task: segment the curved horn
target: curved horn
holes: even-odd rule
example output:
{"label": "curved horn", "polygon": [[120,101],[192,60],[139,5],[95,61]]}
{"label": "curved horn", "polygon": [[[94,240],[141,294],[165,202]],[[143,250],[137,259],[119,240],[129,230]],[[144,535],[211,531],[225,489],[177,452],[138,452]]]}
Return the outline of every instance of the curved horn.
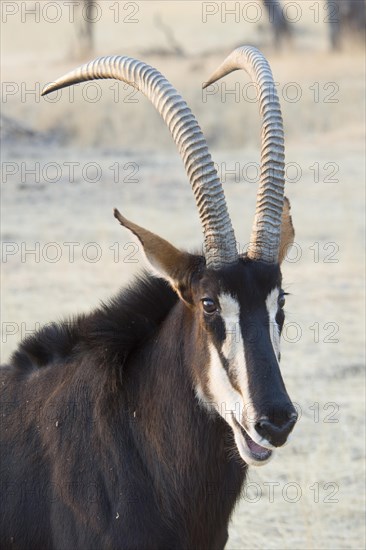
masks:
{"label": "curved horn", "polygon": [[283,125],[280,106],[270,66],[261,52],[254,47],[244,46],[234,50],[204,85],[204,88],[226,75],[238,69],[244,69],[258,86],[259,90],[259,104],[262,121],[262,137],[260,179],[257,195],[256,212],[248,252],[248,257],[254,260],[261,260],[268,263],[274,263],[278,262],[281,231],[281,220],[284,197],[284,174],[285,170],[284,151],[284,138]]}
{"label": "curved horn", "polygon": [[160,72],[146,64],[137,60],[123,56],[108,56],[99,58],[78,68],[45,87],[42,93],[44,95],[70,85],[89,80],[115,78],[131,85],[142,92],[152,103],[166,123],[182,158],[194,193],[204,234],[205,243],[204,247],[207,266],[215,269],[235,263],[238,259],[235,237],[228,211],[223,190],[202,132],[194,116],[184,100]]}

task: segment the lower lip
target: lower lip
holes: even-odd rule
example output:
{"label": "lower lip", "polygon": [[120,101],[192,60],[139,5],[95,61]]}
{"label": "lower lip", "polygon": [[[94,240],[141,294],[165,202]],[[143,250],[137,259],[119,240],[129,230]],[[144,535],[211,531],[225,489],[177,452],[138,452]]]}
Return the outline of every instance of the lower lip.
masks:
{"label": "lower lip", "polygon": [[261,446],[254,442],[250,437],[245,431],[246,430],[242,430],[245,439],[248,447],[253,458],[254,458],[259,461],[261,461],[268,460],[272,454],[272,451]]}
{"label": "lower lip", "polygon": [[240,430],[246,442],[246,444],[252,458],[259,462],[263,461],[267,461],[272,455],[272,451],[257,444],[251,438],[238,422],[237,422],[235,418],[233,419]]}

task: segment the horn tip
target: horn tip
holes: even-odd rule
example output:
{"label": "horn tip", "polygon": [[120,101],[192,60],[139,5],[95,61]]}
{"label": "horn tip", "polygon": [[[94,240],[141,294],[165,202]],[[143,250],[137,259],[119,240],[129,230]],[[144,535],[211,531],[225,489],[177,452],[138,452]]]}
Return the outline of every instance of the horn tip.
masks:
{"label": "horn tip", "polygon": [[49,84],[45,86],[42,91],[41,94],[42,97],[50,93],[54,90],[54,88],[53,84]]}
{"label": "horn tip", "polygon": [[208,81],[203,83],[202,85],[202,89],[204,89],[211,85],[212,83],[212,81],[210,80]]}

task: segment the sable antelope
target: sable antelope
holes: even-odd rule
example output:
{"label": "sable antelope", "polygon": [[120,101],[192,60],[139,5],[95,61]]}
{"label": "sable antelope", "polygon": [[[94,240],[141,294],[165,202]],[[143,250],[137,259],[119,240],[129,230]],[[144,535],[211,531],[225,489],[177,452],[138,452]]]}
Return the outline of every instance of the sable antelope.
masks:
{"label": "sable antelope", "polygon": [[144,275],[132,286],[95,311],[66,322],[45,327],[20,345],[9,365],[2,368],[2,458],[1,539],[3,548],[32,549],[221,549],[225,547],[229,519],[242,488],[248,466],[267,463],[275,448],[284,445],[296,421],[296,413],[285,388],[279,368],[280,335],[284,320],[280,265],[294,236],[288,202],[284,197],[284,144],[281,113],[269,65],[256,48],[244,47],[235,50],[206,84],[243,67],[259,85],[263,129],[261,176],[254,224],[248,254],[239,256],[222,188],[200,127],[181,96],[158,71],[139,61],[121,56],[99,58],[47,86],[44,93],[94,78],[115,78],[132,84],[150,99],[166,122],[181,155],[192,186],[204,232],[204,257],[180,251],[167,241],[132,222],[115,210],[116,219],[138,237],[154,275]]}

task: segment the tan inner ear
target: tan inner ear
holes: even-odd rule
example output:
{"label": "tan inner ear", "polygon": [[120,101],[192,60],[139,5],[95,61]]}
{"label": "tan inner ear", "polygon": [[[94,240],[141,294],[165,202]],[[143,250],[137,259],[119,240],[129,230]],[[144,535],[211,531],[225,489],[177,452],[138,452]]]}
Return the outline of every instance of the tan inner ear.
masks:
{"label": "tan inner ear", "polygon": [[282,215],[281,228],[281,232],[279,252],[279,264],[281,264],[285,257],[290,246],[293,244],[294,240],[295,233],[292,221],[291,212],[291,208],[290,203],[287,197],[284,197],[284,202]]}
{"label": "tan inner ear", "polygon": [[175,247],[164,239],[127,219],[115,208],[114,215],[121,225],[130,230],[140,241],[147,259],[158,275],[166,279],[184,302],[190,303],[190,296],[189,287],[190,274],[196,269],[201,258],[180,250]]}

